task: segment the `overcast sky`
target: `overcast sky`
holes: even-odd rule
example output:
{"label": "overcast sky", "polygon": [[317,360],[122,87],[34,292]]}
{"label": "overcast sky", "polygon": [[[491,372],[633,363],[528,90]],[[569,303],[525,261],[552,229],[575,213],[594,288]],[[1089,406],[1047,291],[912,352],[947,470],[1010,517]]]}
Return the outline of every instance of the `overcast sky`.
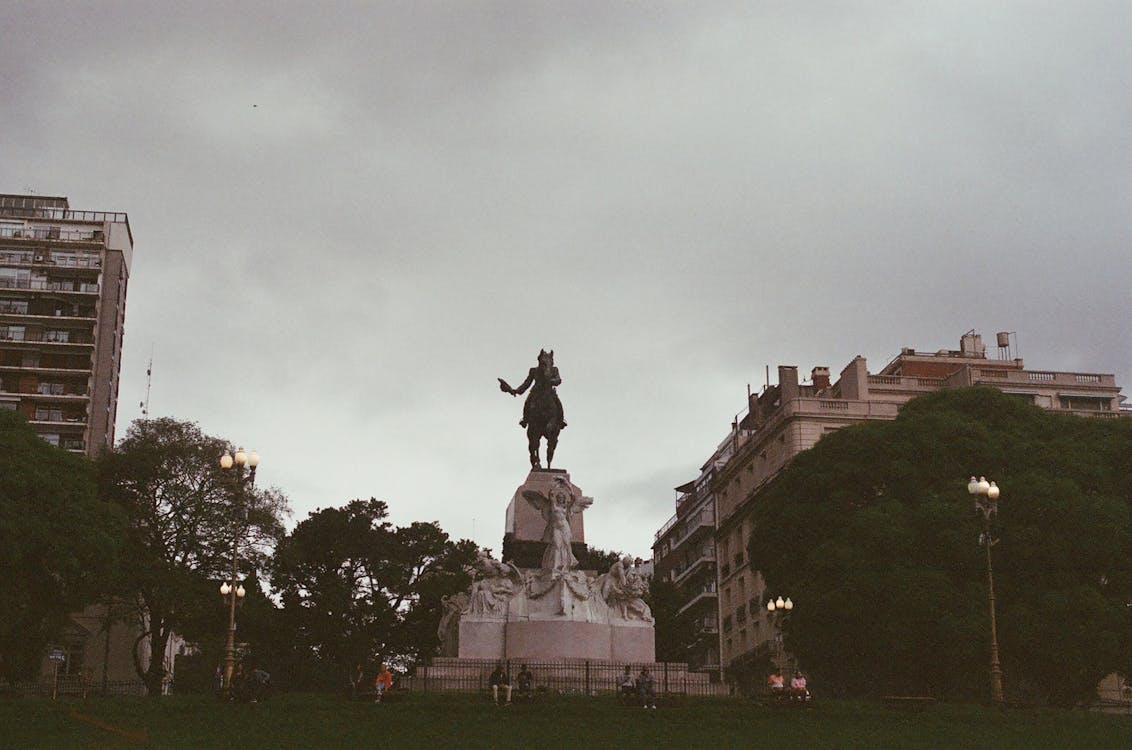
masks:
{"label": "overcast sky", "polygon": [[584,518],[589,543],[647,557],[655,530],[673,513],[674,486],[694,478],[770,365],[840,368],[861,353],[874,373],[904,347],[955,348],[966,329],[1015,331],[1028,367],[1114,373],[1124,389],[1132,376],[1129,284],[1132,279],[1132,4],[1125,2],[711,2],[618,4],[607,2],[8,2],[0,3],[0,191],[69,196],[74,209],[128,211],[134,238],[117,434],[140,415],[147,361],[153,354],[151,415],[197,420],[205,431],[259,450],[261,480],[288,493],[298,522],[314,509],[372,495],[389,501],[396,523],[430,519],[499,553],[506,505],[528,470],[520,400],[499,392],[496,377],[520,383],[541,347],[555,350],[567,420],[556,462],[596,501]]}

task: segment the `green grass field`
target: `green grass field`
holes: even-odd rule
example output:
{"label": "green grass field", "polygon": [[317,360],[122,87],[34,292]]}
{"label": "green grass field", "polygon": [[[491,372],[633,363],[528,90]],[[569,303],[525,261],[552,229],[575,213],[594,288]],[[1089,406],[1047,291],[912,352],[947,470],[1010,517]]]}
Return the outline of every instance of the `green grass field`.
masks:
{"label": "green grass field", "polygon": [[730,699],[688,699],[654,710],[618,706],[612,698],[552,697],[535,704],[502,708],[469,696],[413,695],[381,705],[354,703],[327,695],[279,695],[257,705],[224,705],[206,697],[184,696],[161,699],[125,698],[51,701],[34,697],[0,701],[0,748],[257,748],[527,748],[534,750],[585,748],[800,748],[1058,748],[1132,748],[1132,716],[1107,716],[1077,711],[1034,709],[1000,709],[963,705],[938,705],[912,712],[890,709],[873,702],[822,702],[809,709],[770,708]]}

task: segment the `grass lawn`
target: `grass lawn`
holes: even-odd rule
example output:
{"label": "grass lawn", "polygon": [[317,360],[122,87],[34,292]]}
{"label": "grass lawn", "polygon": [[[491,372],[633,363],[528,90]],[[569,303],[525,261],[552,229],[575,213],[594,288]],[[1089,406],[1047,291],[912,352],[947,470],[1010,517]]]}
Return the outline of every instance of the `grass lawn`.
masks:
{"label": "grass lawn", "polygon": [[274,748],[525,748],[532,750],[587,748],[783,748],[1058,748],[1132,748],[1132,716],[1107,716],[1076,711],[1003,709],[964,705],[938,705],[911,712],[889,709],[877,703],[821,702],[808,709],[769,708],[729,699],[686,699],[654,711],[618,706],[613,698],[549,697],[539,703],[501,708],[469,696],[413,695],[385,704],[354,703],[327,695],[282,694],[256,705],[223,705],[207,697],[183,696],[162,699],[126,698],[51,701],[32,697],[0,701],[0,748],[234,748],[262,750]]}

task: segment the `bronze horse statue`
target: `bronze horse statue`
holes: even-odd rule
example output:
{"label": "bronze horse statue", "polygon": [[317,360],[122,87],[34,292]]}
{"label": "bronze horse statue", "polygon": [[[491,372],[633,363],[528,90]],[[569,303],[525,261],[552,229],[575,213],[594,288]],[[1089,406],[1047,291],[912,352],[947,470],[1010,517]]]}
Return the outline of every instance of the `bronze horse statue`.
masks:
{"label": "bronze horse statue", "polygon": [[539,454],[540,440],[545,437],[547,444],[547,469],[551,466],[560,430],[566,427],[562,405],[555,389],[562,382],[558,369],[554,364],[554,353],[540,350],[537,366],[530,369],[525,381],[518,388],[512,388],[502,378],[498,378],[501,391],[515,396],[523,394],[530,386],[530,392],[524,404],[523,417],[519,424],[527,430],[531,466],[534,470],[541,467]]}

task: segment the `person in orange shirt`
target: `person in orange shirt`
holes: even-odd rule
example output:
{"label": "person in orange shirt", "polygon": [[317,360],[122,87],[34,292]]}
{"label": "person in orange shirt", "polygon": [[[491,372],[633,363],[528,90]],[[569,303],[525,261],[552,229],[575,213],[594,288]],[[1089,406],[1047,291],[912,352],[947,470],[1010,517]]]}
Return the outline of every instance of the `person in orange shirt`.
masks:
{"label": "person in orange shirt", "polygon": [[785,679],[780,669],[776,669],[768,676],[767,683],[768,689],[773,697],[781,698],[785,692]]}
{"label": "person in orange shirt", "polygon": [[384,694],[387,690],[391,689],[393,681],[393,676],[384,663],[380,664],[378,673],[375,679],[375,702],[381,702]]}

